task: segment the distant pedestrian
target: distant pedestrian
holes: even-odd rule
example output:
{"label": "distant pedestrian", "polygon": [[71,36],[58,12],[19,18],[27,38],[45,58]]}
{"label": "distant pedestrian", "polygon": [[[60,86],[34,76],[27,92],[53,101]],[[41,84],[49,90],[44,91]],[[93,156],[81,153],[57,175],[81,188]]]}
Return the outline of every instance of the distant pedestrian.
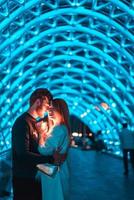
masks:
{"label": "distant pedestrian", "polygon": [[130,161],[132,165],[133,170],[134,172],[134,132],[129,129],[131,128],[128,128],[128,124],[127,122],[122,124],[123,127],[122,132],[121,130],[119,134],[121,145],[121,146],[123,154],[124,171],[124,175],[128,175],[129,170],[128,169],[128,153],[130,153]]}

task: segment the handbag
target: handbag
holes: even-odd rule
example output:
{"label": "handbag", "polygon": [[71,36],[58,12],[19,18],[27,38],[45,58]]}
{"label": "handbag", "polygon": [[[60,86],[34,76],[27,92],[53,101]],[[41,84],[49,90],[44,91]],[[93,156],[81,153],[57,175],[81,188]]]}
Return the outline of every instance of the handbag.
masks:
{"label": "handbag", "polygon": [[43,164],[39,164],[35,167],[39,168],[37,169],[46,175],[52,177],[54,177],[59,169],[59,166],[50,164],[49,163],[45,163]]}

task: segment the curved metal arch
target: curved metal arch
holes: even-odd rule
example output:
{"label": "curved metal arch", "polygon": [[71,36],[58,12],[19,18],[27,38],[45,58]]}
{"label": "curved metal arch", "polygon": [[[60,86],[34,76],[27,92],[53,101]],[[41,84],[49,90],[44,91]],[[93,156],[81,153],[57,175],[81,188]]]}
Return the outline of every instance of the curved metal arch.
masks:
{"label": "curved metal arch", "polygon": [[[121,104],[121,99],[116,95],[117,97],[115,98],[120,99],[120,104],[118,104],[122,106],[122,104]],[[129,114],[132,112],[128,111],[127,106],[126,109],[128,112]],[[81,72],[82,74],[83,72]],[[99,83],[99,85],[101,84]],[[106,86],[108,87],[107,85]],[[115,97],[115,94],[114,97]],[[106,88],[104,87],[104,88]],[[24,77],[24,76],[23,77]],[[113,96],[113,95],[112,95]]]}
{"label": "curved metal arch", "polygon": [[[119,47],[118,43],[114,42],[111,38],[104,37],[106,36],[104,34],[99,32],[95,30],[93,30],[88,27],[89,28],[85,27],[84,27],[80,25],[76,25],[76,27],[68,25],[66,26],[58,27],[50,29],[49,29],[46,31],[39,34],[37,35],[39,36],[34,36],[34,40],[33,38],[28,41],[28,45],[24,48],[23,49],[23,50],[32,44],[33,44],[42,38],[46,35],[60,32],[61,31],[65,31],[69,30],[72,31],[76,30],[74,31],[79,31],[93,35],[95,35],[99,37],[101,40],[103,37],[103,40],[113,45],[116,49],[127,57],[128,57],[128,59],[132,62],[134,61],[133,57],[124,49]],[[1,50],[12,42],[16,40],[16,37],[12,36],[7,42],[7,40],[0,46],[0,50]],[[24,26],[24,29],[19,30],[16,34],[18,36],[18,32],[22,33],[19,36],[23,35],[23,33],[24,33],[26,29],[27,30]],[[26,42],[25,45],[27,44]],[[21,47],[20,50],[21,52]]]}
{"label": "curved metal arch", "polygon": [[[23,104],[20,105],[22,107],[24,103],[25,106],[24,106],[24,109],[27,109],[27,105],[25,105],[25,101],[27,101],[29,97],[29,94],[24,97],[24,99],[23,99]],[[4,126],[6,126],[7,122],[9,121],[10,116],[9,117],[6,116],[5,120],[3,121],[3,123],[1,124],[2,126],[4,128]],[[85,108],[83,108],[82,106],[80,106],[78,111],[80,110],[80,111],[82,111],[80,112],[81,115],[81,112],[84,112]],[[19,106],[14,111],[12,114],[15,114],[15,116],[18,117],[16,116],[16,112],[20,108]],[[69,97],[69,102],[71,100],[73,101],[73,98],[72,99]],[[79,115],[76,116],[80,118]],[[41,88],[43,85],[41,85]],[[95,117],[94,118],[95,119]],[[78,112],[79,113],[79,112]],[[90,116],[91,117],[91,116]],[[85,120],[84,121],[85,121]]]}
{"label": "curved metal arch", "polygon": [[[48,45],[44,47],[40,48],[41,49],[37,52],[39,53],[35,52],[34,52],[28,56],[27,57],[25,60],[29,58],[30,57],[34,57],[34,54],[36,57],[36,54],[39,55],[41,50],[41,53],[43,50],[43,52],[48,50],[52,48],[51,47],[55,48],[64,46],[75,46],[73,45],[79,46],[83,48],[86,48],[93,51],[94,52],[105,58],[107,58],[107,60],[117,67],[121,67],[120,68],[128,78],[129,76],[129,75],[127,71],[119,64],[117,64],[115,60],[110,56],[99,49],[91,45],[88,45],[84,43],[77,41],[69,42],[71,41],[64,41],[62,42],[56,42],[56,43],[51,45],[51,44]],[[14,55],[12,55],[12,57],[4,62],[1,66],[2,67],[6,66],[14,57]],[[19,63],[12,71],[11,73],[13,74],[15,72],[16,68],[19,69]],[[27,47],[26,45],[24,49],[24,47],[20,47],[20,50],[19,54],[20,53],[22,49],[23,50]],[[16,52],[17,52],[15,56],[18,54],[17,49]],[[6,76],[4,80],[3,78],[3,82],[4,82],[6,78]],[[132,77],[130,81],[131,83],[132,81]],[[29,42],[26,43],[29,44]],[[50,59],[52,59],[51,57]],[[15,52],[14,53],[15,55]],[[23,65],[24,67],[24,64]]]}
{"label": "curved metal arch", "polygon": [[[27,100],[26,98],[23,98],[23,104],[19,105],[17,106],[19,107],[17,107],[12,110],[12,114],[17,112],[17,111],[20,107],[21,106],[26,103],[25,102],[24,100],[26,99]],[[21,93],[17,93],[16,99],[14,94],[14,97],[13,95],[12,101],[15,102],[13,101],[17,100],[17,98],[20,94]],[[59,83],[59,80],[56,80],[55,82],[55,80],[51,82],[54,86],[56,84],[54,83]],[[7,112],[8,108],[8,107],[7,105],[7,110],[6,108],[4,113],[1,113],[1,117]],[[88,99],[87,103],[85,101],[85,104],[87,104],[87,108],[88,108],[88,103],[90,103],[89,100],[89,98],[86,99]],[[92,88],[92,92],[94,92],[93,87],[90,86],[90,91]],[[77,82],[78,82],[78,85],[80,85],[79,81],[78,81],[74,81],[75,85],[76,83]],[[41,78],[42,77],[38,77],[40,81]],[[31,85],[30,81],[28,84],[29,85]],[[43,73],[41,76],[43,77]],[[38,78],[36,81],[38,82]],[[6,122],[5,120],[5,124],[6,126]],[[23,86],[26,87],[26,86],[27,85]],[[25,89],[27,88],[22,88]],[[95,116],[94,119],[95,121]],[[102,100],[104,100],[103,98]],[[107,123],[109,123],[108,121]],[[62,80],[61,81],[62,83]],[[35,83],[36,85],[36,82]],[[69,91],[68,92],[69,94]]]}
{"label": "curved metal arch", "polygon": [[[115,96],[112,93],[111,91],[110,88],[109,88],[110,93],[111,93],[115,100],[117,101],[117,99],[120,106],[123,107],[122,104],[121,104],[122,102],[121,102],[121,99],[115,94]],[[125,110],[127,110],[127,113],[129,113],[130,116],[130,112],[132,116],[132,114],[130,110],[127,109],[127,107],[125,105],[126,109]],[[105,86],[104,89],[107,89],[105,87],[109,87],[108,85],[105,84]],[[99,84],[100,85],[100,81],[98,81]],[[83,71],[79,73],[83,73]],[[95,80],[95,79],[92,79]],[[115,97],[116,96],[116,98]],[[81,71],[81,70],[80,71]],[[24,77],[24,76],[23,76]],[[94,76],[95,77],[95,76]],[[120,99],[120,100],[119,100]],[[120,103],[119,102],[120,102]]]}
{"label": "curved metal arch", "polygon": [[[10,75],[11,77],[12,73],[13,75],[17,67],[18,70],[33,58],[40,54],[41,52],[43,53],[49,49],[53,47],[53,48],[55,47],[64,46],[62,45],[67,46],[71,45],[72,46],[77,45],[77,46],[79,45],[83,47],[83,45],[85,45],[86,48],[88,48],[88,45],[83,44],[84,43],[78,42],[60,42],[58,43],[54,44],[56,45],[49,45],[45,47],[41,48],[40,49],[38,52],[35,52],[29,56],[24,60],[25,61],[21,63],[14,68],[11,73]],[[107,75],[109,75],[114,81],[114,76],[113,76],[107,71],[106,70]],[[121,87],[122,89],[123,87],[125,91],[125,87],[120,82],[116,80]],[[133,102],[133,97],[132,99],[131,95],[126,96],[130,99],[129,100]],[[71,60],[74,57],[72,56],[67,56],[66,54],[66,58],[67,58]],[[97,69],[100,69],[102,71],[101,67],[96,63],[95,66],[97,66]],[[8,78],[6,76],[4,80],[3,78],[3,82],[6,82]],[[95,62],[93,61],[88,62],[91,64]],[[52,59],[51,60],[51,61],[55,58],[50,58],[46,60]],[[84,58],[80,58],[83,60],[84,62]],[[105,69],[103,69],[104,71],[105,73]],[[75,57],[77,57],[76,55]],[[87,63],[87,60],[86,61]]]}
{"label": "curved metal arch", "polygon": [[[25,74],[27,74],[28,76],[29,72],[28,70],[23,76],[23,79],[25,79]],[[11,89],[13,89],[13,86],[16,87],[16,83],[13,84],[15,85],[12,85]],[[49,74],[49,72],[45,72],[45,75]],[[81,58],[79,59],[82,61],[83,61]],[[20,78],[19,80],[21,80]],[[39,67],[39,66],[38,65],[38,67]],[[31,70],[32,70],[32,69],[31,68]],[[60,73],[60,70],[59,71]],[[80,69],[80,71],[81,71],[81,70]],[[78,72],[78,71],[77,70],[77,72]],[[81,75],[81,72],[80,73]],[[9,92],[10,92],[10,91],[9,90]],[[6,109],[5,110],[6,112]],[[117,111],[116,112],[117,114]]]}
{"label": "curved metal arch", "polygon": [[18,14],[24,13],[22,12],[26,12],[24,11],[28,9],[40,1],[38,0],[30,0],[32,1],[27,1],[29,2],[24,5],[26,6],[21,7],[15,11],[10,15],[11,16],[7,18],[1,22],[0,30],[4,29],[7,25],[11,22],[18,16],[20,15]]}
{"label": "curved metal arch", "polygon": [[[103,20],[109,24],[110,24],[115,27],[122,32],[122,34],[127,36],[128,37],[134,42],[134,36],[128,31],[120,25],[111,19],[104,15],[100,13],[98,13],[94,11],[86,9],[82,7],[79,7],[75,8],[69,8],[57,9],[53,11],[48,11],[50,12],[46,13],[45,12],[46,18],[50,17],[57,15],[68,13],[78,14],[82,14],[98,17],[102,22]],[[18,12],[18,10],[10,16],[11,18],[4,20],[1,25],[1,29],[8,25],[11,21],[12,20],[17,16],[16,13],[19,15],[22,12],[20,11],[25,11],[26,8],[27,9],[31,6],[35,4],[38,0],[33,0],[35,1],[31,1],[31,2],[26,4],[24,8],[20,8]],[[6,20],[7,22],[7,23],[5,22]]]}
{"label": "curved metal arch", "polygon": [[[55,61],[60,60],[65,60],[63,59],[70,60],[78,60],[80,62],[88,63],[90,65],[98,70],[98,69],[106,74],[107,76],[108,77],[114,81],[112,82],[114,82],[120,86],[120,90],[121,88],[123,92],[127,90],[126,89],[124,85],[120,82],[114,78],[114,75],[110,74],[111,73],[106,70],[101,68],[98,64],[93,61],[87,59],[79,56],[71,56],[65,55],[67,56],[62,55],[64,56],[56,56],[53,58],[49,58],[45,60],[45,61],[38,64],[38,67],[42,67],[40,66],[46,63],[49,63],[50,60],[51,62],[57,60]],[[132,95],[128,94],[127,97],[129,101],[133,103],[133,99]],[[35,70],[36,68],[28,70],[27,71],[26,73],[29,73],[31,70]],[[24,80],[25,76],[24,74],[23,78]],[[23,64],[22,62],[21,64]],[[13,89],[13,86],[12,87]]]}
{"label": "curved metal arch", "polygon": [[[60,43],[55,43],[54,47],[55,46],[59,46],[58,47],[61,45],[62,47],[62,45],[67,46],[71,45],[72,46],[76,45],[77,46],[84,47],[96,52],[97,53],[101,54],[101,56],[107,57],[105,56],[109,57],[107,58],[110,59],[109,56],[107,56],[107,54],[101,53],[103,52],[98,49],[94,47],[87,45],[84,44],[80,42],[58,42]],[[104,69],[102,70],[101,66],[100,68],[99,65],[96,64],[95,66],[101,71],[104,71],[108,76],[112,78],[112,80],[114,80],[114,76],[111,73]],[[18,69],[22,67],[20,66],[24,66],[24,63],[20,63],[22,64],[17,65],[12,71],[10,75],[10,76],[15,73],[16,68]],[[64,55],[63,59],[65,59],[64,57],[68,58],[66,59],[68,60],[72,59],[74,57],[78,58],[77,57],[79,56],[69,56],[65,55],[67,56]],[[125,91],[126,88],[124,87],[122,83],[117,80],[115,81],[118,82],[119,85],[122,89],[123,90]],[[38,53],[36,53],[35,52],[26,58],[28,59],[28,57],[33,57],[35,55],[36,57],[36,54],[40,55],[38,54],[40,54],[40,50],[39,49]],[[46,50],[47,52],[47,49],[52,45],[48,46],[50,45],[47,46],[42,48],[41,51],[45,52],[44,51]],[[133,103],[133,98],[129,95],[127,96]],[[51,61],[56,58],[48,58],[50,59],[47,59],[49,63],[49,60],[51,59]],[[7,78],[6,76],[4,80],[3,78],[3,82],[5,81],[6,83],[5,79],[7,79]],[[119,65],[121,69],[123,69],[119,64],[118,67]],[[114,63],[113,64],[115,65],[116,64],[114,60]],[[113,63],[113,59],[109,60],[112,61]],[[128,74],[127,72],[127,76],[129,77]],[[80,58],[83,59],[84,62],[84,58]],[[91,64],[91,61],[90,62]]]}
{"label": "curved metal arch", "polygon": [[96,126],[90,124],[89,121],[90,120],[85,120],[85,118],[79,118],[76,112],[74,113],[73,114],[73,115],[80,119],[86,126],[87,124],[87,127],[89,127],[91,131],[95,133],[95,132],[99,130],[96,128]]}
{"label": "curved metal arch", "polygon": [[[27,87],[28,89],[28,86],[33,85],[33,81],[36,85],[36,81],[38,82],[38,78],[35,82],[34,80],[32,80],[26,84],[25,85],[23,89],[26,90]],[[16,101],[18,97],[18,95],[19,97],[21,93],[21,89],[20,92],[17,93],[17,96],[15,93],[12,98],[12,103]],[[62,81],[57,80],[53,80],[52,82],[51,80],[51,84],[55,85],[56,83],[60,83],[61,81],[61,83],[64,81],[60,80]],[[2,118],[2,116],[8,111],[8,106],[7,104],[7,109],[5,108],[4,112],[0,114]],[[94,92],[94,88],[92,86],[88,86],[88,90],[89,89],[93,92]],[[19,110],[19,106],[12,110],[13,113],[16,113],[17,111],[18,108]],[[80,85],[80,81],[76,80],[78,81],[74,80],[73,83],[76,84],[76,82],[79,86]],[[93,101],[91,101],[93,99],[90,99],[88,96],[87,99],[88,101],[86,102],[90,103],[90,102],[93,103]],[[25,105],[25,98],[23,98],[23,101]],[[86,99],[86,96],[85,95],[82,97]],[[70,92],[72,89],[68,91],[68,93],[72,93]],[[40,81],[41,77],[40,77],[38,77]],[[74,91],[75,91],[73,88],[73,93],[74,95]],[[44,76],[42,73],[42,77]],[[103,97],[102,100],[104,101]],[[89,101],[89,99],[91,100]]]}
{"label": "curved metal arch", "polygon": [[134,15],[134,10],[125,5],[124,3],[119,0],[114,1],[116,0],[110,0],[110,2],[111,2],[115,5],[121,8],[122,8],[123,11],[127,12],[127,14],[131,16],[133,19]]}

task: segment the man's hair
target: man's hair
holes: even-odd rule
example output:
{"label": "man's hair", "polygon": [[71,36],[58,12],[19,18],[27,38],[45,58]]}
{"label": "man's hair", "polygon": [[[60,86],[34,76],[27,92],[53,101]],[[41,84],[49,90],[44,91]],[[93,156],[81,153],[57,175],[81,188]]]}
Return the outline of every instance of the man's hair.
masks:
{"label": "man's hair", "polygon": [[50,102],[51,101],[53,97],[49,90],[45,88],[38,88],[34,91],[33,92],[30,97],[30,106],[32,106],[35,102],[37,99],[44,99],[46,96]]}

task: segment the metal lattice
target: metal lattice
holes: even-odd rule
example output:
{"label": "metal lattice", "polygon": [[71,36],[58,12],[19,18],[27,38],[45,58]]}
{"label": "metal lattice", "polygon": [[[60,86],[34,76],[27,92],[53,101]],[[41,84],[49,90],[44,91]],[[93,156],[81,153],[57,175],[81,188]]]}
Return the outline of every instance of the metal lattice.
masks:
{"label": "metal lattice", "polygon": [[[29,95],[36,87],[46,87],[51,90],[54,96],[62,97],[67,101],[71,113],[77,116],[95,132],[101,129],[103,133],[103,138],[107,144],[115,153],[119,151],[117,127],[122,121],[124,115],[133,123],[134,101],[134,69],[133,65],[134,57],[134,0],[128,0],[56,0],[0,0],[0,7],[0,90],[1,96],[0,100],[1,138],[1,149],[10,147],[10,130],[15,118],[27,109]],[[6,139],[6,146],[3,144]]]}

